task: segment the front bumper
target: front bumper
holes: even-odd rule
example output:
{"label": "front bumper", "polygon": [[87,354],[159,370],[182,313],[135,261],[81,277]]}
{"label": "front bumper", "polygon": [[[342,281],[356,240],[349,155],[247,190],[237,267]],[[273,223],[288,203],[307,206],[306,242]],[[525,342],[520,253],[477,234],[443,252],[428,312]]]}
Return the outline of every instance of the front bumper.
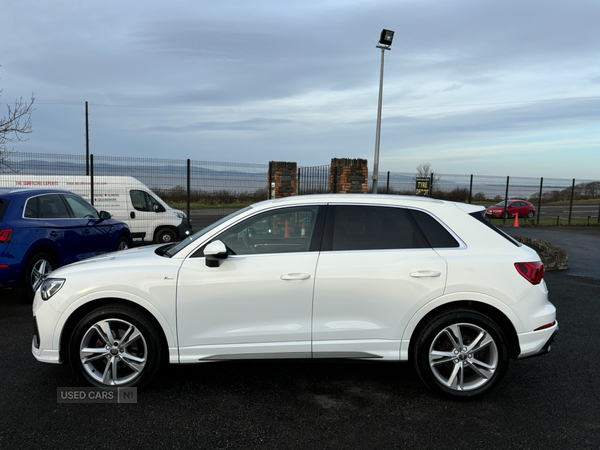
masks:
{"label": "front bumper", "polygon": [[193,231],[192,225],[190,220],[186,219],[183,219],[181,224],[177,227],[179,235],[179,239],[182,240],[191,235]]}
{"label": "front bumper", "polygon": [[59,348],[59,343],[55,335],[56,323],[61,315],[47,302],[42,301],[38,290],[35,295],[33,303],[33,318],[34,322],[31,349],[33,355],[38,361],[47,363],[62,364]]}

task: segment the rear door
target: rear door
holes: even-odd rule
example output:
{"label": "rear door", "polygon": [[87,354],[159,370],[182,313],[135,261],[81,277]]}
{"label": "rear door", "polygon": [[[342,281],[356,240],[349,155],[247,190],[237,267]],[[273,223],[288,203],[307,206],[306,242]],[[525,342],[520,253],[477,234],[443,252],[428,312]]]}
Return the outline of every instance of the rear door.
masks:
{"label": "rear door", "polygon": [[71,214],[61,194],[44,194],[37,197],[37,214],[41,230],[40,235],[47,239],[51,240],[59,257],[59,264],[62,265],[77,261],[83,258],[86,251],[86,243],[83,238],[81,223],[78,219],[71,217]]}
{"label": "rear door", "polygon": [[313,357],[346,357],[398,359],[402,333],[406,322],[422,304],[443,294],[447,272],[445,261],[431,248],[412,217],[402,208],[382,206],[330,205],[328,209],[322,249],[318,262],[315,285],[313,319]]}

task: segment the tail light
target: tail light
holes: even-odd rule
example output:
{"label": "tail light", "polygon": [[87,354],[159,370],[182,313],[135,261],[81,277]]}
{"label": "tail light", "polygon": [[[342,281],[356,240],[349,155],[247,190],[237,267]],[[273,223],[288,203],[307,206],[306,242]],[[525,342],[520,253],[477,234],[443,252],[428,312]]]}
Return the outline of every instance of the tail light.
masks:
{"label": "tail light", "polygon": [[12,235],[12,229],[0,229],[0,243],[9,243],[11,239]]}
{"label": "tail light", "polygon": [[536,285],[540,283],[544,275],[544,264],[541,262],[523,262],[521,263],[515,263],[515,267],[520,274],[531,283],[534,285]]}

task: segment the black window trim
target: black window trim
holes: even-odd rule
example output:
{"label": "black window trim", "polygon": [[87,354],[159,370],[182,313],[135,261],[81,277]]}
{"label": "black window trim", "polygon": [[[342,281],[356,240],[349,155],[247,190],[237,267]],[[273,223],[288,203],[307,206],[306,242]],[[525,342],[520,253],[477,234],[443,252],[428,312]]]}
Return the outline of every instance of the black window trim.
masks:
{"label": "black window trim", "polygon": [[[22,219],[29,220],[74,220],[73,214],[69,206],[66,201],[63,197],[64,192],[44,192],[46,193],[37,194],[27,198],[26,202],[24,204],[22,215]],[[39,197],[47,196],[50,195],[58,195],[66,210],[70,217],[52,218],[39,218]],[[38,198],[38,217],[34,218],[29,217],[25,217],[26,206],[29,201],[34,198]]]}
{"label": "black window trim", "polygon": [[[209,244],[214,241],[216,237],[231,228],[236,226],[242,222],[258,215],[276,210],[301,207],[309,207],[314,206],[318,207],[317,216],[315,220],[315,225],[308,252],[294,252],[295,254],[300,253],[312,253],[319,252],[322,244],[326,217],[327,203],[304,204],[300,203],[298,204],[292,204],[283,206],[277,205],[271,208],[259,210],[255,213],[244,217],[232,224],[227,228],[223,229],[216,233],[206,240],[195,250],[187,257],[192,258],[204,258],[204,248]],[[290,254],[285,253],[251,254],[241,255],[239,256],[248,257],[284,254]],[[230,255],[235,257],[236,255]]]}
{"label": "black window trim", "polygon": [[[323,231],[323,237],[321,251],[332,252],[333,227],[334,215],[330,212],[333,208],[329,206],[363,206],[384,207],[397,208],[402,209],[405,216],[413,229],[428,247],[420,248],[388,249],[356,250],[337,250],[334,252],[369,252],[402,251],[437,250],[464,250],[468,247],[456,233],[434,214],[427,210],[416,207],[402,205],[398,205],[374,203],[358,203],[332,202],[328,204],[324,233]],[[459,247],[431,247],[424,234],[414,219],[411,214],[407,214],[407,210],[413,210],[422,212],[429,215],[441,225],[459,243]]]}

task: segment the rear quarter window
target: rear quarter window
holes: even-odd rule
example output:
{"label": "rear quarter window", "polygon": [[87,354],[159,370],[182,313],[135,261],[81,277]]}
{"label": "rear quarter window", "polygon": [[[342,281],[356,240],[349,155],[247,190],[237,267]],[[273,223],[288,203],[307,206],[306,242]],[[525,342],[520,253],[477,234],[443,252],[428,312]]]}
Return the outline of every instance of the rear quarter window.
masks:
{"label": "rear quarter window", "polygon": [[8,208],[9,201],[6,199],[4,199],[0,198],[0,222],[2,222],[3,218],[5,213]]}
{"label": "rear quarter window", "polygon": [[423,212],[414,210],[409,210],[411,215],[423,233],[428,242],[432,248],[453,248],[460,247],[460,243],[452,236],[450,232],[433,217]]}
{"label": "rear quarter window", "polygon": [[519,247],[523,245],[517,241],[510,236],[499,229],[486,220],[481,212],[470,213],[469,215],[483,224],[510,242],[514,245]]}

